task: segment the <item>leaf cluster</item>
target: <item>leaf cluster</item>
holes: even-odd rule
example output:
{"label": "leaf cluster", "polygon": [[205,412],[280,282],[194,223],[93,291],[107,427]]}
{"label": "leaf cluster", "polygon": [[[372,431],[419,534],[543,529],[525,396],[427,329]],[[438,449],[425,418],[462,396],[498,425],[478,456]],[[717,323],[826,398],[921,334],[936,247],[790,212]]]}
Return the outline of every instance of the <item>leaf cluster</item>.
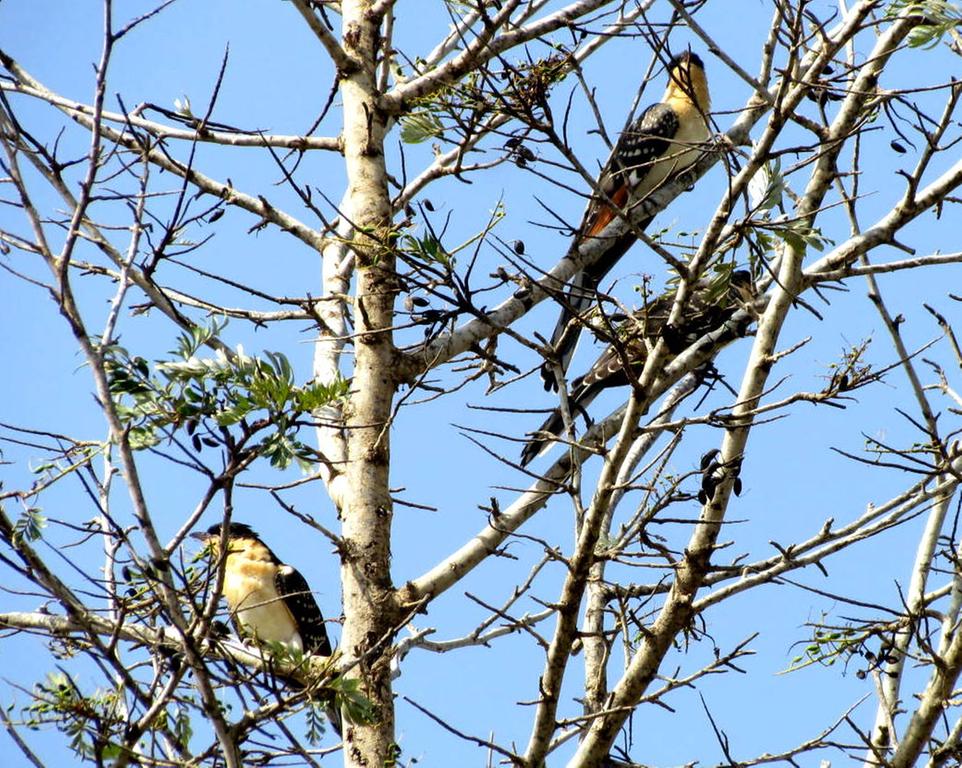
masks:
{"label": "leaf cluster", "polygon": [[893,0],[885,12],[889,19],[901,15],[916,15],[924,18],[925,22],[914,27],[907,39],[909,46],[919,48],[930,49],[935,47],[945,35],[953,33],[962,23],[962,9],[948,0]]}
{"label": "leaf cluster", "polygon": [[498,115],[520,120],[529,125],[539,122],[549,110],[548,101],[552,87],[563,80],[570,70],[569,56],[563,52],[546,57],[513,64],[503,62],[503,67],[496,71],[473,71],[457,83],[418,101],[411,112],[401,119],[401,138],[404,143],[415,144],[432,139],[460,143],[472,136],[486,117]]}
{"label": "leaf cluster", "polygon": [[70,748],[80,757],[91,758],[101,761],[118,757],[123,749],[119,742],[126,724],[121,699],[116,691],[97,690],[86,696],[71,678],[63,672],[50,673],[46,680],[34,686],[34,700],[24,710],[24,719],[28,726],[36,728],[43,725],[52,724],[69,737]]}
{"label": "leaf cluster", "polygon": [[145,358],[133,355],[117,344],[101,350],[117,412],[125,424],[134,449],[151,448],[183,428],[197,452],[206,447],[223,447],[233,453],[247,451],[268,458],[273,466],[284,469],[295,459],[306,468],[316,457],[316,453],[296,436],[312,412],[346,397],[350,383],[343,379],[327,384],[310,383],[298,386],[291,362],[282,353],[266,352],[263,358],[246,355],[240,346],[232,355],[220,349],[211,357],[198,356],[199,346],[220,329],[216,325],[181,335],[171,359],[155,361],[152,366]]}
{"label": "leaf cluster", "polygon": [[812,639],[805,645],[804,652],[793,657],[789,666],[782,674],[793,672],[815,664],[831,667],[841,660],[847,665],[853,656],[863,656],[865,652],[865,643],[872,636],[871,632],[848,625],[834,627],[819,623],[814,624]]}

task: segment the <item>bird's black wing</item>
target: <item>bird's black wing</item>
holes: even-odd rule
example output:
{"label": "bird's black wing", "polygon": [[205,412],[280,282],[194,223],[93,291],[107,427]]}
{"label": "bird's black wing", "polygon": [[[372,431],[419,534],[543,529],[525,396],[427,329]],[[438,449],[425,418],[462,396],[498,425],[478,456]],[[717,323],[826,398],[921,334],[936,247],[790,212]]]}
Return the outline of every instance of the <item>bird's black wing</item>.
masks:
{"label": "bird's black wing", "polygon": [[[607,196],[617,202],[616,196],[620,196],[620,189],[632,190],[639,187],[653,164],[668,152],[672,140],[676,135],[680,126],[678,115],[667,103],[656,103],[649,106],[620,137],[600,181],[601,188]],[[603,227],[592,221],[584,232],[588,236],[598,234]]]}
{"label": "bird's black wing", "polygon": [[[333,652],[321,611],[304,577],[294,567],[282,565],[277,568],[275,579],[275,587],[297,623],[305,653],[327,656],[331,656]],[[321,695],[325,711],[332,727],[338,736],[342,735],[343,726],[341,714],[332,691],[326,691]]]}
{"label": "bird's black wing", "polygon": [[[607,200],[611,200],[621,210],[629,204],[632,193],[640,187],[653,164],[667,152],[679,128],[678,116],[668,104],[657,103],[648,107],[620,138],[598,180],[598,186],[607,199],[592,199],[577,237],[579,241],[599,235],[616,215]],[[589,307],[602,280],[636,240],[630,232],[618,238],[611,239],[605,252],[598,261],[573,277],[564,300],[564,306],[552,334],[551,343],[562,369],[566,372],[582,329],[575,319]],[[554,372],[546,365],[541,371],[546,389],[557,389]],[[637,223],[640,229],[647,228],[650,218]]]}
{"label": "bird's black wing", "polygon": [[328,656],[332,655],[332,648],[321,611],[304,577],[294,567],[282,565],[277,568],[275,576],[275,588],[294,618],[306,653]]}

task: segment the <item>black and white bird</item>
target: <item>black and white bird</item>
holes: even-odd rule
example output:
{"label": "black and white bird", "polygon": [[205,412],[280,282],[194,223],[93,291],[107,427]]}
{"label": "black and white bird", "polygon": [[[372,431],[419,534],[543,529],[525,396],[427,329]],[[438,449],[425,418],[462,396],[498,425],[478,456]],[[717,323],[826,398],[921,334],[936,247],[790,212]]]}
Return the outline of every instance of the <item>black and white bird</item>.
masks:
{"label": "black and white bird", "polygon": [[[710,96],[703,62],[695,53],[686,52],[672,59],[668,67],[669,82],[661,101],[647,107],[619,139],[597,182],[598,193],[591,199],[576,237],[576,243],[601,236],[608,224],[617,217],[615,208],[625,214],[664,184],[669,176],[679,173],[695,162],[711,135],[707,120],[710,107]],[[583,325],[576,320],[595,303],[597,290],[602,280],[636,240],[635,235],[629,232],[620,237],[611,239],[599,260],[573,277],[563,300],[564,306],[551,336],[551,346],[562,371],[567,371]],[[557,389],[554,369],[546,364],[541,371],[546,389]],[[652,219],[648,218],[636,223],[638,229],[645,229]]]}
{"label": "black and white bird", "polygon": [[[573,416],[586,413],[585,409],[602,390],[612,387],[627,386],[637,379],[644,367],[650,350],[660,338],[664,338],[671,360],[707,334],[719,329],[740,309],[750,307],[754,299],[754,288],[750,272],[743,270],[734,270],[715,279],[701,281],[685,308],[685,315],[677,327],[667,323],[676,297],[674,290],[663,294],[629,317],[613,331],[617,341],[608,346],[584,375],[572,382],[568,403]],[[535,432],[521,453],[521,465],[525,466],[548,447],[565,427],[560,409],[556,409]]]}
{"label": "black and white bird", "polygon": [[[331,656],[333,651],[322,614],[306,580],[295,568],[282,562],[250,526],[232,521],[226,529],[226,548],[223,553],[224,565],[223,595],[229,608],[231,621],[239,635],[251,637],[260,642],[276,642],[305,654]],[[222,526],[218,524],[201,533],[193,533],[192,537],[204,543],[215,560],[221,556]],[[341,734],[340,714],[331,708],[328,713],[335,731]]]}

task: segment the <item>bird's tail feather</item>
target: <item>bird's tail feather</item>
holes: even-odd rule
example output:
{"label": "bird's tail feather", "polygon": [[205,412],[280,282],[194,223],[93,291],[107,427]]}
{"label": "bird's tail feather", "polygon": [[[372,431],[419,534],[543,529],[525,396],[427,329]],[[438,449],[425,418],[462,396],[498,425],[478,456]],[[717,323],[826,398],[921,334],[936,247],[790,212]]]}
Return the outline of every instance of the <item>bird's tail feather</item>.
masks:
{"label": "bird's tail feather", "polygon": [[[561,435],[564,430],[564,421],[560,408],[556,408],[535,432],[535,436],[523,448],[520,461],[521,466],[527,466],[533,459],[549,450],[555,441],[552,436],[556,437]],[[594,384],[583,386],[578,382],[574,382],[572,394],[569,398],[569,405],[573,418],[579,415],[588,420],[586,409],[600,391],[600,387]]]}
{"label": "bird's tail feather", "polygon": [[[560,364],[561,372],[566,372],[577,348],[583,326],[577,318],[582,315],[597,301],[597,292],[599,284],[637,239],[629,232],[614,241],[599,261],[574,276],[565,295],[564,304],[551,336],[551,344],[556,361]],[[541,373],[545,391],[556,391],[559,386],[552,365],[546,363],[542,366]],[[638,223],[639,228],[645,229],[651,220],[648,219]]]}
{"label": "bird's tail feather", "polygon": [[343,721],[340,709],[337,705],[333,697],[330,700],[325,702],[324,710],[332,728],[339,738],[343,736]]}

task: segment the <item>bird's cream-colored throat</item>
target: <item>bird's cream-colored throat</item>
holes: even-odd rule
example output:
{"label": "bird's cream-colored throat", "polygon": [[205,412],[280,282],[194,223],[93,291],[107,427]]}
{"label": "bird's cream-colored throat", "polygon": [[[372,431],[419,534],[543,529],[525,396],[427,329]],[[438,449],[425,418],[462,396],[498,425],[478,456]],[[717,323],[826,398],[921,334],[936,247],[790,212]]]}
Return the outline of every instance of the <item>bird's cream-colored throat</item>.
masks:
{"label": "bird's cream-colored throat", "polygon": [[673,147],[665,156],[672,158],[675,170],[680,170],[695,161],[698,156],[697,146],[707,141],[710,136],[710,130],[707,123],[708,111],[710,107],[707,80],[701,67],[689,65],[677,68],[671,73],[663,102],[668,104],[677,117],[679,128],[672,140]]}
{"label": "bird's cream-colored throat", "polygon": [[670,75],[667,88],[663,100],[680,116],[694,109],[706,117],[711,105],[706,74],[700,67],[689,65],[676,68]]}
{"label": "bird's cream-colored throat", "polygon": [[271,585],[273,590],[275,566],[267,549],[257,541],[246,539],[235,539],[228,542],[225,572],[224,595],[232,609],[240,607],[250,607],[249,593],[262,583]]}
{"label": "bird's cream-colored throat", "polygon": [[[226,567],[228,571],[248,563],[260,566],[265,569],[274,569],[273,560],[268,549],[261,543],[255,539],[239,538],[232,538],[227,543],[227,560]],[[219,537],[211,537],[207,542],[210,553],[214,558],[219,558],[221,553]]]}
{"label": "bird's cream-colored throat", "polygon": [[[260,606],[268,602],[276,602],[280,599],[274,588],[274,576],[277,568],[266,548],[257,541],[249,539],[232,539],[228,544],[223,593],[232,611],[247,609]],[[212,542],[214,551],[216,555],[216,542]]]}

